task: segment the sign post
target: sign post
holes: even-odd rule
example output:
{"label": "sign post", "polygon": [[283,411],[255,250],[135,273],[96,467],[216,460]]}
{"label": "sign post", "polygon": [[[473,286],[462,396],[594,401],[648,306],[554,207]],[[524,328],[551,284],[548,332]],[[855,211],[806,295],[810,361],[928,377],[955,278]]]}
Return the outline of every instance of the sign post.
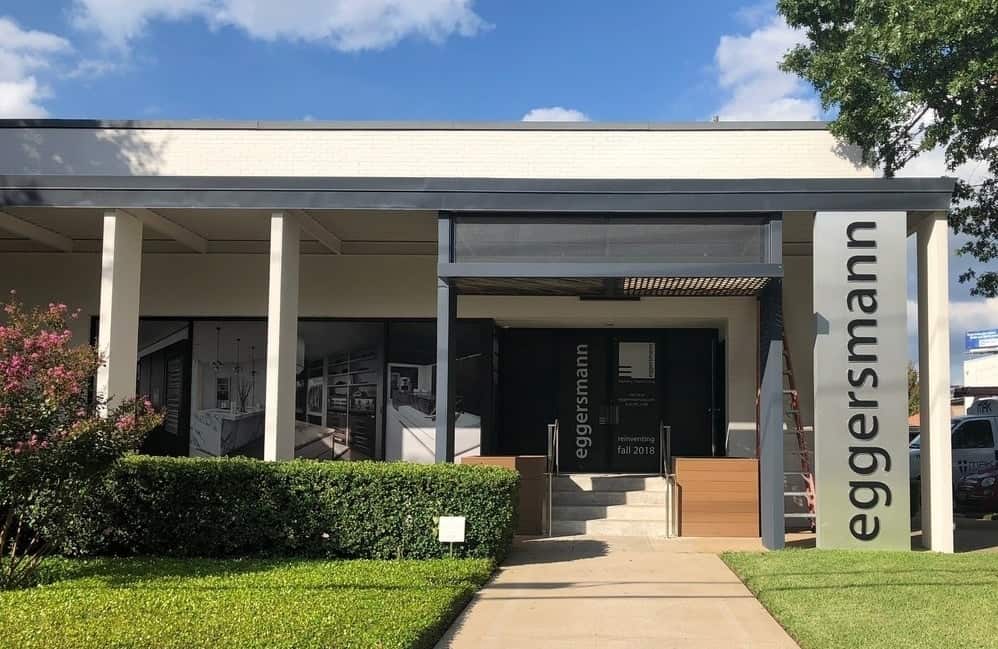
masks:
{"label": "sign post", "polygon": [[814,305],[816,325],[814,352],[814,404],[817,541],[818,548],[910,550],[909,488],[907,439],[906,218],[904,213],[861,213],[821,212],[816,215],[814,229]]}

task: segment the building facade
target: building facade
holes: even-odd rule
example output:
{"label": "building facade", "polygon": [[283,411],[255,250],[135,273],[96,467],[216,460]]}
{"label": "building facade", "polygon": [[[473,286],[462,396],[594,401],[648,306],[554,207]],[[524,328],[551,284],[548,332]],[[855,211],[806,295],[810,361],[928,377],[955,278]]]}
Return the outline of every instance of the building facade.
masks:
{"label": "building facade", "polygon": [[[0,120],[0,284],[30,304],[58,301],[84,310],[74,335],[96,343],[106,359],[96,388],[113,399],[147,393],[168,415],[146,450],[172,454],[445,461],[469,455],[544,455],[555,442],[560,472],[647,474],[666,470],[674,457],[757,459],[759,533],[768,547],[782,547],[785,516],[801,503],[785,496],[788,474],[799,473],[800,447],[786,424],[785,348],[792,361],[800,429],[817,470],[819,543],[860,547],[874,525],[899,527],[899,483],[907,501],[906,457],[891,465],[888,444],[907,443],[903,411],[895,426],[892,393],[857,420],[858,389],[893,384],[892,350],[856,349],[905,339],[906,322],[888,307],[897,275],[904,276],[904,237],[917,236],[923,419],[923,529],[929,547],[951,552],[946,214],[952,179],[880,179],[819,123],[701,123],[697,125],[119,122]],[[836,334],[849,354],[831,369]],[[837,322],[853,308],[866,316]],[[882,423],[881,438],[861,434]]]}

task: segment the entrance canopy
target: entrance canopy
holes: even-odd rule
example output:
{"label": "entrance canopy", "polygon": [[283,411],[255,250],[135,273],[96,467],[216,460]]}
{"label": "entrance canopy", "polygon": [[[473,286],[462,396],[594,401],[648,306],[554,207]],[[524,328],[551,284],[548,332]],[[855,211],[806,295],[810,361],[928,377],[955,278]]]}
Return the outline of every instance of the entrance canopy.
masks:
{"label": "entrance canopy", "polygon": [[477,214],[442,213],[439,276],[450,283],[458,293],[488,295],[575,295],[585,298],[627,299],[648,296],[724,296],[755,295],[770,278],[782,276],[782,214],[619,214],[597,216],[588,214]]}
{"label": "entrance canopy", "polygon": [[635,299],[643,297],[729,297],[757,295],[770,278],[759,276],[737,277],[639,277],[629,276],[616,278],[534,277],[453,277],[452,284],[459,294],[470,295],[541,296],[578,296],[584,299]]}

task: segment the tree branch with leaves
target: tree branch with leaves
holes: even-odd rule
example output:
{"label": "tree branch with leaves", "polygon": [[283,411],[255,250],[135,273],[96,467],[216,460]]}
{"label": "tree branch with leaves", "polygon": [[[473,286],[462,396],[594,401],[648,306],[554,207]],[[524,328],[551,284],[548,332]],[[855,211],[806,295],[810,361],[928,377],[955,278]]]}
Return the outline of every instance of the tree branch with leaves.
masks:
{"label": "tree branch with leaves", "polygon": [[803,30],[808,42],[792,49],[783,60],[781,68],[802,77],[815,86],[825,110],[838,112],[830,127],[834,136],[863,148],[865,162],[881,169],[886,177],[892,177],[913,159],[941,146],[950,172],[966,164],[976,165],[973,180],[958,179],[949,221],[955,231],[970,238],[958,251],[975,259],[982,265],[961,275],[960,282],[973,282],[972,295],[998,296],[998,169],[998,3],[993,0],[778,0],[777,7],[789,26]]}

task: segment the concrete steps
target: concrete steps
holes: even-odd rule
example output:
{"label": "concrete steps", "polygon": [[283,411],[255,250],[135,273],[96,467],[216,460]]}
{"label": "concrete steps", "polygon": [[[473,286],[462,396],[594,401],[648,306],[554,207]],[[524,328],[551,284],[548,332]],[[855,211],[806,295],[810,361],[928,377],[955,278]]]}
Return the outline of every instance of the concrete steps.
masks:
{"label": "concrete steps", "polygon": [[555,477],[552,486],[552,534],[556,536],[569,535],[617,536],[664,536],[668,535],[667,481],[660,476],[616,475],[569,475]]}
{"label": "concrete steps", "polygon": [[582,491],[617,492],[640,491],[665,491],[667,483],[665,478],[661,476],[621,475],[607,475],[576,474],[556,476],[553,485],[553,491],[567,491],[571,492]]}
{"label": "concrete steps", "polygon": [[553,521],[552,526],[552,536],[572,536],[570,535],[637,537],[667,537],[667,523],[663,521],[594,520],[587,521]]}
{"label": "concrete steps", "polygon": [[605,506],[577,505],[566,506],[562,505],[554,505],[552,512],[554,520],[597,520],[601,519],[616,520],[667,520],[667,514],[665,505],[631,504]]}
{"label": "concrete steps", "polygon": [[597,492],[566,492],[552,491],[553,507],[564,506],[603,506],[626,505],[657,505],[665,508],[667,498],[665,491]]}

